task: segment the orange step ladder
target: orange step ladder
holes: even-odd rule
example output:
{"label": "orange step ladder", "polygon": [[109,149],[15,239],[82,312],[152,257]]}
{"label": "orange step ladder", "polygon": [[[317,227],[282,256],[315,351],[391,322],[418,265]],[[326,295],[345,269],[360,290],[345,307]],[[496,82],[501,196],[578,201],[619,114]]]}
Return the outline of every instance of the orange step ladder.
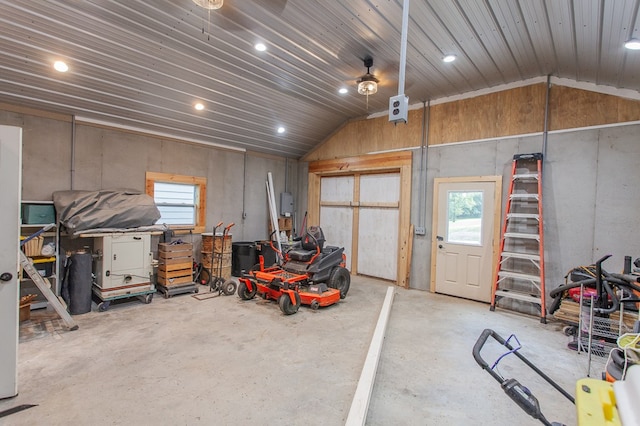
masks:
{"label": "orange step ladder", "polygon": [[519,305],[526,303],[532,304],[540,311],[540,323],[546,323],[545,292],[543,219],[542,198],[542,153],[514,155],[500,244],[500,256],[497,264],[491,300],[491,311],[495,310],[496,306],[509,309],[522,310]]}

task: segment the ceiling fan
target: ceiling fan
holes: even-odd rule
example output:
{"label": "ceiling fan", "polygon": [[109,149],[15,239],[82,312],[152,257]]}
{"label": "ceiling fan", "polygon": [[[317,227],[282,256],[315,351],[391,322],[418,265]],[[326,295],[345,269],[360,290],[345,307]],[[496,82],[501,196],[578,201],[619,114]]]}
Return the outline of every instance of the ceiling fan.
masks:
{"label": "ceiling fan", "polygon": [[[255,16],[261,16],[260,13],[254,14],[255,6],[257,6],[275,15],[280,15],[286,7],[288,0],[192,0],[192,2],[201,7],[208,16],[209,23],[229,31],[253,30],[256,26]],[[250,14],[255,15],[251,18]]]}
{"label": "ceiling fan", "polygon": [[357,86],[358,93],[366,96],[367,100],[367,110],[368,108],[368,96],[376,93],[378,88],[378,83],[381,81],[371,73],[370,69],[373,65],[373,58],[368,55],[363,59],[364,65],[367,69],[366,74],[362,75],[357,81],[358,85]]}

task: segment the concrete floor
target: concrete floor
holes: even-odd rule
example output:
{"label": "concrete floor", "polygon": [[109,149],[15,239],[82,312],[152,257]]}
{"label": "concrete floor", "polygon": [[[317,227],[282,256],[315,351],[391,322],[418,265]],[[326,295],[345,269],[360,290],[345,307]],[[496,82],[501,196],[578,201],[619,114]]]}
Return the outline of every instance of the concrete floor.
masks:
{"label": "concrete floor", "polygon": [[[158,294],[148,306],[133,300],[101,313],[95,311],[75,317],[80,326],[78,331],[67,332],[58,321],[47,321],[38,333],[38,315],[51,317],[51,313],[33,311],[32,320],[22,324],[19,365],[19,396],[0,402],[0,411],[26,403],[37,406],[0,419],[0,423],[15,425],[149,425],[153,424],[190,425],[341,425],[346,419],[388,284],[364,277],[353,277],[349,296],[337,305],[315,311],[303,307],[296,315],[283,316],[275,303],[257,299],[242,302],[236,295],[199,301],[187,294],[164,299]],[[397,288],[367,418],[367,425],[396,425],[539,424],[517,407],[501,390],[499,384],[476,364],[470,351],[484,328],[492,328],[506,338],[513,332],[523,344],[522,353],[572,394],[575,381],[586,374],[586,356],[566,349],[569,338],[561,333],[561,323],[540,324],[536,318],[499,310],[491,312],[486,304],[413,290]],[[532,390],[548,420],[576,424],[574,406],[512,355],[500,362],[500,372],[507,377],[515,377]],[[488,345],[483,353],[492,362],[497,355],[496,348]]]}

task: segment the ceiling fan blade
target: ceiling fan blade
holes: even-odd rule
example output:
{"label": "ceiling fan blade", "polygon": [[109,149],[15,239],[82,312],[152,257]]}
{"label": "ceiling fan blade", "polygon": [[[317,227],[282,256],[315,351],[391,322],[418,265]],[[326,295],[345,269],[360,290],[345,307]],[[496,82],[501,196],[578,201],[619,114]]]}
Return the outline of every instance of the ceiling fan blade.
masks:
{"label": "ceiling fan blade", "polygon": [[288,0],[252,0],[255,4],[269,11],[274,14],[279,15],[283,12],[287,4]]}

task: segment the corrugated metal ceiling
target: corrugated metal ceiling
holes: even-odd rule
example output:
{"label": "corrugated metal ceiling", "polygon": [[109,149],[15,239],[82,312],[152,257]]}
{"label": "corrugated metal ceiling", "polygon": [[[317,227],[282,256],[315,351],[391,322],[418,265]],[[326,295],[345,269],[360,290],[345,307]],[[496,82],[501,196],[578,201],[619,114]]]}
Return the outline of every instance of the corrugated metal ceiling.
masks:
{"label": "corrugated metal ceiling", "polygon": [[[303,156],[347,120],[387,109],[389,97],[397,94],[402,14],[402,0],[357,1],[265,0],[226,0],[222,9],[210,13],[188,0],[166,0],[18,1],[0,0],[0,101],[75,115],[80,119],[95,120],[215,144],[296,158]],[[631,38],[640,38],[639,0],[415,0],[411,1],[405,91],[412,104],[547,75],[640,91],[640,51],[625,50],[622,43]],[[367,100],[356,92],[356,79],[366,72],[362,59],[369,54],[375,59],[371,71],[381,80],[379,91]],[[56,73],[50,65],[55,58],[67,61],[71,69],[65,74]],[[459,58],[449,65],[440,60],[448,52]],[[268,45],[265,52],[257,52],[253,47],[258,40]],[[203,112],[192,109],[197,100],[207,105]],[[351,90],[345,96],[337,93],[343,84]],[[281,124],[288,130],[281,135],[274,130]]]}

